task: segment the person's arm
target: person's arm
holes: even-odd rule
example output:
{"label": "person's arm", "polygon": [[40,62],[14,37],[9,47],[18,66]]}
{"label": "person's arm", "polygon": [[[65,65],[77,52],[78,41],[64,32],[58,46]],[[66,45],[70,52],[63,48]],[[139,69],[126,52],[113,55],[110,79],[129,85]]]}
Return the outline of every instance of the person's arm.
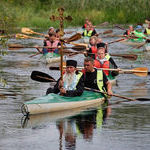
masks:
{"label": "person's arm", "polygon": [[95,29],[94,29],[92,33],[92,36],[96,35],[97,33]]}
{"label": "person's arm", "polygon": [[113,94],[112,89],[112,85],[110,81],[109,81],[105,84],[107,84],[107,91],[108,95],[112,96],[111,95]]}
{"label": "person's arm", "polygon": [[75,90],[67,90],[65,94],[63,95],[69,97],[81,96],[84,90],[84,76],[82,76],[79,81],[77,85]]}
{"label": "person's arm", "polygon": [[58,80],[54,87],[52,89],[51,87],[47,89],[46,94],[47,95],[51,93],[55,93],[56,94],[60,92],[59,87],[59,83],[60,79],[58,79]]}

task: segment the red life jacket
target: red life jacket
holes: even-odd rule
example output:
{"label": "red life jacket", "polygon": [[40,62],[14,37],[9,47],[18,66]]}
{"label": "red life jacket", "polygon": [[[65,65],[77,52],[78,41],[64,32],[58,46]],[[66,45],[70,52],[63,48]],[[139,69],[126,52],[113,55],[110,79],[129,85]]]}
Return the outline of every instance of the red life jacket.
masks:
{"label": "red life jacket", "polygon": [[97,52],[97,47],[95,46],[93,46],[91,47],[92,53],[96,54]]}
{"label": "red life jacket", "polygon": [[[52,48],[48,48],[47,51],[50,52],[54,52],[55,49],[58,49],[56,48],[58,45],[59,41],[57,40],[56,39],[53,43],[48,40],[46,42],[46,46],[52,47]],[[53,48],[53,47],[54,47],[55,48]]]}
{"label": "red life jacket", "polygon": [[87,26],[87,24],[84,24],[84,28],[88,27]]}
{"label": "red life jacket", "polygon": [[[99,68],[108,68],[109,69],[110,67],[110,62],[108,61],[104,61],[103,65],[102,63],[101,65],[100,61],[96,60],[94,60],[94,65],[95,63],[94,67]],[[107,77],[109,74],[109,70],[108,70],[104,70],[104,72],[106,75]]]}

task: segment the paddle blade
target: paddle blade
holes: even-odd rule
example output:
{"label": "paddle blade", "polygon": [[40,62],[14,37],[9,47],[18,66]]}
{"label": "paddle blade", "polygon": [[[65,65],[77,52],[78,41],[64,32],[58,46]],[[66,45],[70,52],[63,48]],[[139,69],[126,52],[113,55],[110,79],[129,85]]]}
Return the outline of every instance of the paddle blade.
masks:
{"label": "paddle blade", "polygon": [[67,43],[78,40],[83,36],[79,33],[76,33],[76,34],[67,39],[66,43],[67,41]]}
{"label": "paddle blade", "polygon": [[[134,72],[132,73],[138,76],[143,77],[144,77],[148,75],[148,68],[144,67],[140,67],[138,68],[134,68],[133,70]],[[136,73],[136,71],[137,71],[137,72]]]}
{"label": "paddle blade", "polygon": [[71,48],[76,51],[81,51],[87,48],[85,47],[87,46],[77,45]]}
{"label": "paddle blade", "polygon": [[107,30],[102,33],[104,34],[108,34],[113,32],[113,30]]}
{"label": "paddle blade", "polygon": [[33,71],[31,74],[31,79],[39,82],[56,82],[56,80],[54,78],[47,74],[39,71]]}
{"label": "paddle blade", "polygon": [[148,98],[138,98],[135,100],[142,101],[150,101],[150,99]]}
{"label": "paddle blade", "polygon": [[32,34],[33,31],[31,29],[24,27],[21,29],[22,34],[23,33],[28,34]]}

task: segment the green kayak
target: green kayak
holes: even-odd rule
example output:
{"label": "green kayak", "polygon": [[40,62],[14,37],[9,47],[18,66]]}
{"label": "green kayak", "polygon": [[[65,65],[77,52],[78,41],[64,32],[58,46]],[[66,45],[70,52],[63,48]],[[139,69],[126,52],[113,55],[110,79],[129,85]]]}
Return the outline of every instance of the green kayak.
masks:
{"label": "green kayak", "polygon": [[47,53],[42,56],[42,58],[44,58],[44,61],[45,59],[47,64],[54,63],[58,63],[60,60],[60,55],[56,53]]}
{"label": "green kayak", "polygon": [[101,104],[105,101],[105,97],[100,93],[96,93],[91,91],[84,91],[82,95],[81,96],[71,97],[60,96],[60,95],[52,93],[45,96],[40,97],[30,101],[24,103],[22,107],[22,112],[26,114],[38,114],[52,112],[67,110],[76,109],[74,108],[79,108],[87,106],[89,106],[91,107],[96,104]]}
{"label": "green kayak", "polygon": [[140,45],[145,43],[145,39],[141,38],[137,38],[139,39],[126,39],[122,41],[120,41],[121,43],[132,46],[140,46]]}

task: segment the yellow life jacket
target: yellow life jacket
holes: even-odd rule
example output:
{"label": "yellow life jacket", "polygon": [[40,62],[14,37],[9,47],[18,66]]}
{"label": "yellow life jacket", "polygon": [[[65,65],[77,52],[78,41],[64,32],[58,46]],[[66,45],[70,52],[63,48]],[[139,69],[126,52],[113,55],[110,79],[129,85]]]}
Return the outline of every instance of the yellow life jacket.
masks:
{"label": "yellow life jacket", "polygon": [[106,53],[105,57],[109,62],[109,60],[111,56],[110,57],[109,53]]}
{"label": "yellow life jacket", "polygon": [[94,31],[91,30],[87,32],[87,30],[84,30],[84,34],[82,35],[89,37],[93,36],[92,35],[92,32]]}
{"label": "yellow life jacket", "polygon": [[97,70],[97,85],[100,91],[105,92],[103,88],[104,84],[103,83],[103,71],[101,70]]}
{"label": "yellow life jacket", "polygon": [[148,28],[146,28],[146,32],[149,36],[150,34],[150,29]]}

